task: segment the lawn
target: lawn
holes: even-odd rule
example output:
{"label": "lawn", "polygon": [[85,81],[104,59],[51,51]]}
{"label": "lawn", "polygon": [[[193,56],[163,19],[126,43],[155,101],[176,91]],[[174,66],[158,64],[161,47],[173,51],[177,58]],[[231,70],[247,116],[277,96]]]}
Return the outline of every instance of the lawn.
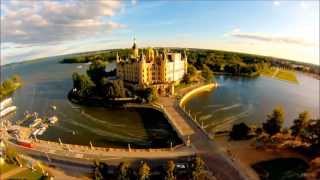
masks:
{"label": "lawn", "polygon": [[261,75],[274,78],[280,80],[286,81],[292,83],[298,84],[298,81],[296,75],[294,71],[279,69],[278,70],[275,68],[268,68],[261,71]]}
{"label": "lawn", "polygon": [[28,169],[15,175],[10,177],[10,179],[18,179],[33,180],[37,180],[41,178],[42,176],[42,174],[37,171],[35,171],[33,172],[32,170]]}
{"label": "lawn", "polygon": [[275,68],[266,68],[262,70],[261,73],[262,75],[267,76],[272,76],[276,70]]}
{"label": "lawn", "polygon": [[295,72],[287,70],[278,70],[280,71],[276,74],[276,78],[281,79],[279,80],[284,80],[294,83],[298,84],[298,80],[297,80]]}

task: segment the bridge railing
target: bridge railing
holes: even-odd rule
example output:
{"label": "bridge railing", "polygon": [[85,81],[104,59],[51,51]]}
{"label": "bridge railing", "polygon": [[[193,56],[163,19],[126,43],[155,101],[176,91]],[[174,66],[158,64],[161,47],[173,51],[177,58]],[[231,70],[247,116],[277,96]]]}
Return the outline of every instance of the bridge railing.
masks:
{"label": "bridge railing", "polygon": [[175,104],[175,108],[181,112],[184,116],[194,122],[197,126],[200,129],[204,132],[209,139],[214,139],[214,135],[207,131],[204,126],[203,122],[200,124],[198,120],[197,121],[196,116],[193,117],[190,110],[188,112],[184,105],[183,104],[183,102],[193,94],[196,93],[197,89],[202,89],[208,87],[215,87],[218,85],[215,83],[211,83],[201,86],[199,86],[194,89],[188,93],[184,94],[184,96],[180,98],[178,98]]}

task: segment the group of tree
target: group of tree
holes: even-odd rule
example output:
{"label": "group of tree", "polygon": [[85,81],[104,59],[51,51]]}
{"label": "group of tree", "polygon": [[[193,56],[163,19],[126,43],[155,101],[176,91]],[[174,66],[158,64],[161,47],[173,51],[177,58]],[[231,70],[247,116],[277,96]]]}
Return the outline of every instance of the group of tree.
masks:
{"label": "group of tree", "polygon": [[320,74],[320,66],[311,64],[297,62],[288,60],[270,57],[255,55],[251,54],[239,53],[223,51],[212,50],[196,49],[188,49],[188,62],[196,67],[197,69],[202,70],[204,65],[210,68],[212,72],[219,73],[224,73],[234,75],[239,75],[254,76],[259,75],[261,70],[265,68],[274,67],[279,67],[289,69],[316,74],[318,77]]}
{"label": "group of tree", "polygon": [[16,75],[14,75],[9,78],[5,80],[1,83],[0,90],[0,100],[1,100],[10,95],[18,88],[21,86],[21,80],[20,76]]}
{"label": "group of tree", "polygon": [[[289,132],[292,136],[296,138],[300,138],[304,142],[310,144],[310,150],[317,151],[320,153],[320,119],[311,119],[309,113],[305,111],[299,114],[297,118],[293,121],[293,125],[289,128]],[[262,131],[269,135],[270,137],[278,133],[282,133],[286,129],[283,127],[285,115],[283,108],[278,107],[273,110],[271,114],[268,115],[266,121],[262,125]],[[243,139],[247,138],[251,130],[252,129],[245,124],[242,123],[234,125],[230,133],[230,138],[236,140]],[[261,133],[256,133],[259,134]]]}
{"label": "group of tree", "polygon": [[196,180],[207,179],[208,175],[205,170],[205,165],[202,159],[197,156],[192,159],[192,161],[186,163],[185,169],[179,170],[181,169],[177,168],[175,162],[171,160],[167,161],[167,163],[160,168],[152,169],[148,163],[144,161],[141,161],[136,168],[133,168],[130,163],[126,162],[121,162],[116,168],[109,166],[105,163],[96,161],[93,172],[94,179],[99,180],[107,179],[128,180],[147,180],[154,179],[177,180],[180,175],[184,179],[191,179]]}
{"label": "group of tree", "polygon": [[194,79],[197,73],[197,69],[191,64],[189,64],[187,69],[187,73],[183,76],[182,83],[186,84],[190,84],[192,81],[192,79]]}
{"label": "group of tree", "polygon": [[92,52],[76,54],[71,56],[66,57],[59,62],[62,63],[85,63],[92,62],[96,60],[100,60],[104,62],[110,62],[115,61],[116,54],[118,53],[119,56],[125,56],[129,54],[129,49],[115,49],[113,50],[108,50]]}
{"label": "group of tree", "polygon": [[143,101],[147,102],[151,102],[157,99],[158,94],[155,88],[151,87],[147,87],[149,88],[139,89],[135,90],[135,95],[136,95]]}
{"label": "group of tree", "polygon": [[93,61],[92,61],[86,73],[87,74],[80,74],[76,72],[72,74],[74,93],[75,94],[80,97],[88,97],[92,96],[105,98],[110,99],[120,97],[125,97],[122,83],[118,81],[109,79],[110,77],[115,75],[115,70],[108,72],[106,72],[106,65],[104,61],[98,59]]}

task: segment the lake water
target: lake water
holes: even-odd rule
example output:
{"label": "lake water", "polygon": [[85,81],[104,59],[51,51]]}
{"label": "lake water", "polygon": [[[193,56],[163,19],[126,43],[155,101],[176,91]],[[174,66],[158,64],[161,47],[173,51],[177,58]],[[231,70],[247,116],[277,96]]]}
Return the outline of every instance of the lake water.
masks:
{"label": "lake water", "polygon": [[192,114],[197,116],[197,120],[202,121],[207,130],[211,131],[215,129],[223,130],[231,127],[233,123],[245,122],[254,125],[261,125],[261,122],[265,121],[268,114],[277,106],[282,106],[285,111],[285,126],[290,126],[299,113],[305,110],[309,111],[313,118],[319,118],[319,80],[313,78],[298,72],[297,77],[300,84],[294,84],[265,77],[250,78],[246,77],[218,76],[215,77],[220,86],[209,92],[203,92],[188,100],[185,105],[187,110],[191,110]]}
{"label": "lake water", "polygon": [[[72,104],[68,101],[67,96],[68,91],[72,88],[72,80],[71,76],[73,72],[78,72],[85,73],[88,66],[87,64],[82,64],[82,68],[78,68],[79,64],[58,64],[59,58],[52,58],[45,60],[8,65],[1,68],[1,81],[14,74],[20,75],[23,81],[23,86],[14,93],[13,98],[14,103],[18,108],[16,114],[11,117],[13,121],[22,119],[24,111],[38,112],[41,117],[52,115],[51,105],[55,105],[57,109],[54,113],[58,116],[59,120],[55,125],[49,128],[43,135],[38,137],[38,139],[57,141],[59,137],[65,143],[89,145],[90,141],[96,146],[121,147],[127,147],[128,143],[133,147],[169,147],[172,140],[173,145],[181,143],[176,134],[165,118],[162,113],[152,109],[115,109],[91,107],[86,107]],[[110,69],[114,68],[115,64],[111,64],[107,67]],[[80,106],[81,110],[76,108]]]}

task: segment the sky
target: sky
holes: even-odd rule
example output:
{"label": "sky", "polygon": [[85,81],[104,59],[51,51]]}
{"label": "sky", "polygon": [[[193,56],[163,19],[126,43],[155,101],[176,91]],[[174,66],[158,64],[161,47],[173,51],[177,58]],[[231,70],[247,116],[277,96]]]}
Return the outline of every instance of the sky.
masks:
{"label": "sky", "polygon": [[42,1],[23,0],[17,1],[1,0],[1,65],[44,57],[98,50],[118,48],[128,48],[132,46],[133,37],[135,37],[138,47],[177,47],[213,49],[249,53],[283,58],[320,65],[319,58],[319,1],[302,1],[298,0],[284,1],[262,1],[255,0],[243,1],[239,0],[215,1],[176,0],[172,1],[158,0],[128,0],[124,1],[108,0],[101,1],[77,0]]}

